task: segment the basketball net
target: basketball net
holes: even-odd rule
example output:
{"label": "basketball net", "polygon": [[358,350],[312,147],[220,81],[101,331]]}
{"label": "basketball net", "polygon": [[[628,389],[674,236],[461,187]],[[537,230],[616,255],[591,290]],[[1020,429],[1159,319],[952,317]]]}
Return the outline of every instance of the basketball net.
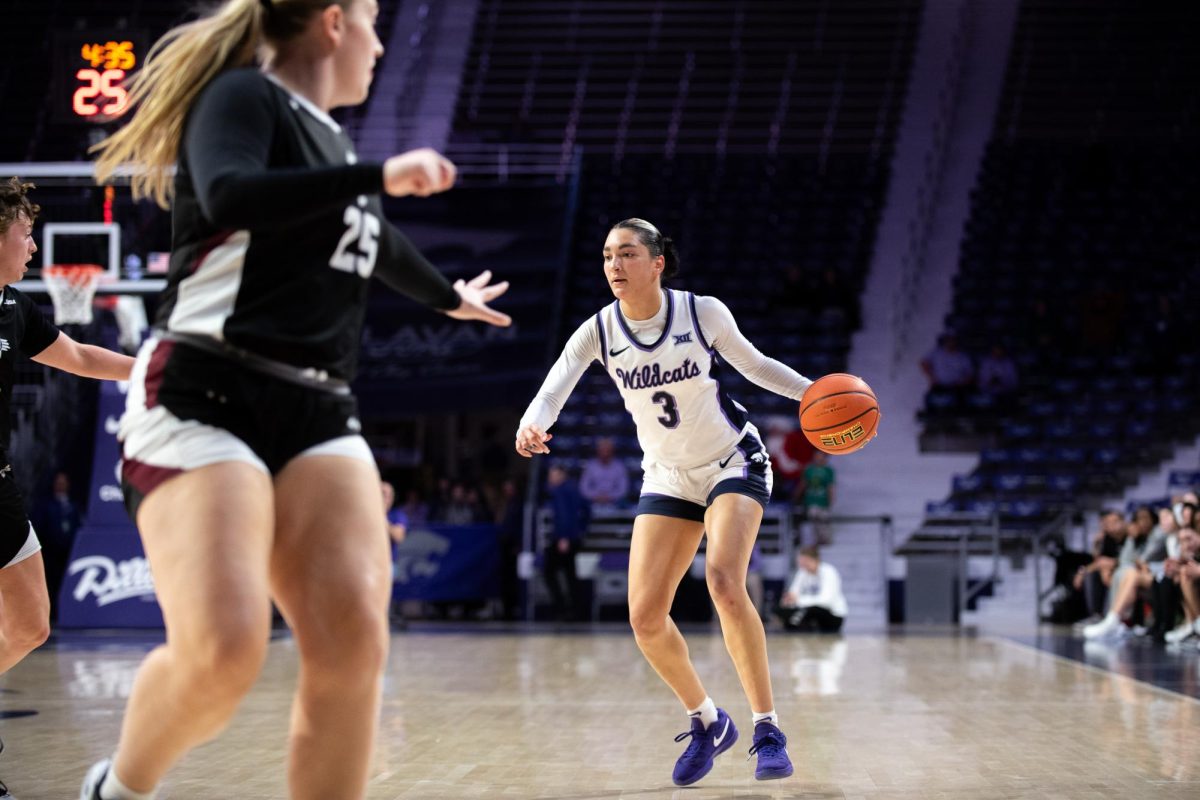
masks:
{"label": "basketball net", "polygon": [[47,265],[42,271],[42,277],[55,309],[55,321],[56,325],[71,324],[90,324],[93,319],[92,301],[101,276],[105,270],[97,265],[87,264]]}

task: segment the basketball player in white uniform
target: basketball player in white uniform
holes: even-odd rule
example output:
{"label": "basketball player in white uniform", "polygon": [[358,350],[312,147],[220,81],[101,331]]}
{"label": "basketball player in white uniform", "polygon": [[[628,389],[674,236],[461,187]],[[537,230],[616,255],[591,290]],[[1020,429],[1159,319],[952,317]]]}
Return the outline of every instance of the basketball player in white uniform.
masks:
{"label": "basketball player in white uniform", "polygon": [[578,380],[593,360],[599,362],[614,380],[636,425],[643,456],[644,480],[632,536],[629,571],[630,620],[643,655],[680,699],[691,719],[691,728],[676,739],[692,739],[676,764],[672,780],[678,785],[694,784],[711,770],[715,756],[730,748],[738,736],[736,726],[707,694],[690,660],[687,645],[668,614],[673,598],[707,530],[706,576],[725,639],[753,712],[757,779],[786,778],[793,770],[774,708],[763,624],[745,589],[748,564],[772,482],[769,457],[744,408],[722,392],[715,369],[723,359],[759,386],[799,401],[812,381],[759,352],[740,332],[728,308],[717,299],[662,287],[662,280],[675,274],[679,263],[672,241],[643,219],[627,219],[612,228],[603,247],[605,275],[617,300],[580,326],[570,339],[520,423],[515,445],[522,456],[549,453],[550,429]]}

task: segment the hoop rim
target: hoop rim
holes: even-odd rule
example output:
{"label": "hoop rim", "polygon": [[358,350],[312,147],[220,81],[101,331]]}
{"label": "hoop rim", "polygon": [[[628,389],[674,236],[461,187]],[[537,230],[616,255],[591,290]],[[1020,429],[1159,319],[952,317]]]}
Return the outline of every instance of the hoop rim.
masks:
{"label": "hoop rim", "polygon": [[43,266],[42,271],[43,275],[67,277],[72,276],[89,275],[95,273],[102,273],[106,271],[102,266],[94,264],[55,264]]}

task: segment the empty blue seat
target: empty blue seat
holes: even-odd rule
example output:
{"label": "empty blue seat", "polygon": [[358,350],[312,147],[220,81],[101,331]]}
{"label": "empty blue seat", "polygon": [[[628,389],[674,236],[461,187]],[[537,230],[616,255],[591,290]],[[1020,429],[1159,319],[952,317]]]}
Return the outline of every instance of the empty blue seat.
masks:
{"label": "empty blue seat", "polygon": [[1019,473],[1002,473],[995,476],[993,480],[993,486],[997,491],[1008,492],[1021,491],[1026,485],[1026,476]]}
{"label": "empty blue seat", "polygon": [[1015,460],[1015,454],[1013,450],[1006,448],[986,448],[981,451],[981,462],[984,464],[1002,464],[1009,463]]}
{"label": "empty blue seat", "polygon": [[1200,488],[1200,470],[1171,470],[1168,476],[1168,489],[1173,491],[1178,490],[1186,490],[1196,488]]}
{"label": "empty blue seat", "polygon": [[982,477],[976,474],[969,475],[956,475],[953,479],[953,489],[955,493],[970,493],[978,491],[983,487],[984,482]]}
{"label": "empty blue seat", "polygon": [[960,510],[959,504],[952,500],[948,499],[939,501],[927,501],[925,507],[925,513],[928,515],[937,515],[954,513]]}

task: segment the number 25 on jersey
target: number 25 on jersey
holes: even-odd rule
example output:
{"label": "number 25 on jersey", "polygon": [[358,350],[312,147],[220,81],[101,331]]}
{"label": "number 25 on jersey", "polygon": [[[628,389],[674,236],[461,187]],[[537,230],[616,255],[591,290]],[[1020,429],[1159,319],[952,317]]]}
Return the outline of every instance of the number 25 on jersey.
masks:
{"label": "number 25 on jersey", "polygon": [[343,219],[346,228],[328,265],[337,270],[349,273],[356,273],[363,278],[369,278],[373,271],[378,253],[378,239],[381,229],[380,219],[373,214],[354,205],[346,207]]}

